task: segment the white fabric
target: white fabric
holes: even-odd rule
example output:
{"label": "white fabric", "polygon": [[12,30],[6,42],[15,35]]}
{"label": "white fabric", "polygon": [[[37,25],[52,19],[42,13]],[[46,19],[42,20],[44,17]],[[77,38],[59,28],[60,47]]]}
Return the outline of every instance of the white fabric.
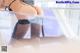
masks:
{"label": "white fabric", "polygon": [[12,26],[12,18],[16,16],[14,16],[10,13],[12,12],[2,10],[1,12],[0,10],[0,32],[4,42],[4,44],[8,44],[10,41],[12,34],[13,29]]}
{"label": "white fabric", "polygon": [[9,28],[11,25],[11,17],[9,13],[10,12],[4,11],[0,11],[0,29],[2,27],[6,28],[5,27]]}

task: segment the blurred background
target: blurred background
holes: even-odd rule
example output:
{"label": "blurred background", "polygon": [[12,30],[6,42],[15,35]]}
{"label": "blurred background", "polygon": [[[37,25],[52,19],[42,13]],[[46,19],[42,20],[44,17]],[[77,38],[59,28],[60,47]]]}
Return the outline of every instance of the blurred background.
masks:
{"label": "blurred background", "polygon": [[[59,0],[34,0],[35,2],[35,7],[36,5],[42,8],[44,13],[43,14],[43,24],[45,37],[49,37],[46,39],[45,38],[40,40],[38,43],[38,41],[30,41],[33,43],[24,43],[26,42],[30,42],[25,40],[16,41],[16,44],[14,44],[16,47],[17,48],[9,47],[9,53],[11,53],[13,50],[14,52],[15,53],[16,51],[19,52],[19,50],[22,50],[23,53],[27,52],[32,53],[41,53],[45,52],[48,53],[50,52],[51,53],[55,52],[56,53],[80,53],[79,48],[80,50],[80,40],[79,42],[80,38],[80,15],[79,16],[80,12],[80,4],[56,4],[56,1],[61,1]],[[12,35],[13,29],[17,21],[15,14],[11,12],[11,14],[4,12],[6,13],[2,13],[1,11],[0,16],[0,33],[1,37],[2,37],[0,42],[4,44],[4,45],[9,43]],[[24,39],[31,38],[30,35],[30,28],[24,37]],[[36,45],[36,43],[34,42],[37,42],[37,46],[41,46],[39,48],[37,47],[39,49],[34,49],[34,45]],[[69,30],[67,26],[66,28],[66,23],[67,23],[70,29]],[[62,22],[62,26],[60,25]],[[40,36],[42,37],[42,33]],[[62,0],[65,1],[67,0]],[[71,1],[73,0],[71,0],[69,0]],[[75,1],[77,0],[74,0]],[[65,37],[62,37],[63,36]],[[69,38],[71,39],[68,39]],[[4,42],[1,42],[2,41]],[[30,45],[27,45],[28,44]]]}

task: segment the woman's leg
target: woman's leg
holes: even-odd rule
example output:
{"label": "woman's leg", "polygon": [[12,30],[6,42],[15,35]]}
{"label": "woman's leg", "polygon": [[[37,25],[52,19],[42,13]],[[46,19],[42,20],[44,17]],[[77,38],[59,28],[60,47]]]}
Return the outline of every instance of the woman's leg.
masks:
{"label": "woman's leg", "polygon": [[33,38],[40,37],[41,25],[34,23],[32,23],[31,26],[31,38]]}
{"label": "woman's leg", "polygon": [[25,20],[21,20],[19,21],[18,22],[15,27],[12,35],[12,38],[17,39],[22,39],[23,37],[23,35],[24,37],[29,27],[29,21],[27,20],[23,21]]}

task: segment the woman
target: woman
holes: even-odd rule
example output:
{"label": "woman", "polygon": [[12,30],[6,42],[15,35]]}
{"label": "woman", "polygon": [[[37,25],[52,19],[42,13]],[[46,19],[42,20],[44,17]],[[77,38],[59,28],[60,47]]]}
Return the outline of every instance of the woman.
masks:
{"label": "woman", "polygon": [[[25,2],[21,2],[24,0],[20,1],[22,0],[5,0],[5,5],[7,5],[8,6],[10,11],[19,12],[17,13],[16,14],[18,21],[14,29],[14,31],[12,37],[12,38],[17,39],[22,39],[23,37],[26,33],[30,25],[30,21],[27,19],[32,19],[33,16],[36,16],[41,14],[42,12],[42,10],[40,8],[33,6],[34,4],[33,2],[32,5],[24,3]],[[39,37],[40,33],[40,29],[41,27],[39,24],[31,23],[31,37],[34,38]],[[26,15],[25,16],[25,14],[26,14]]]}

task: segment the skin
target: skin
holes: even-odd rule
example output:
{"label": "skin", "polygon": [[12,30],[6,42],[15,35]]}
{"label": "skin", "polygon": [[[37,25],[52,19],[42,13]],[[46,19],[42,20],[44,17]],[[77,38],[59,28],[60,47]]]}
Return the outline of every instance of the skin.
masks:
{"label": "skin", "polygon": [[[20,0],[16,0],[11,6],[12,9],[15,12],[26,14],[26,15],[19,15],[19,14],[16,15],[17,16],[17,19],[26,19],[30,17],[27,17],[27,16],[34,16],[34,15],[37,16],[37,15],[41,15],[42,14],[42,11],[41,8],[38,7],[36,6],[33,7],[31,5],[26,4]],[[12,2],[13,0],[5,0],[5,5],[9,5],[11,1]],[[28,9],[26,10],[26,9]],[[28,15],[26,16],[26,15]]]}
{"label": "skin", "polygon": [[3,8],[4,6],[3,2],[5,1],[1,0],[0,1],[0,8]]}

